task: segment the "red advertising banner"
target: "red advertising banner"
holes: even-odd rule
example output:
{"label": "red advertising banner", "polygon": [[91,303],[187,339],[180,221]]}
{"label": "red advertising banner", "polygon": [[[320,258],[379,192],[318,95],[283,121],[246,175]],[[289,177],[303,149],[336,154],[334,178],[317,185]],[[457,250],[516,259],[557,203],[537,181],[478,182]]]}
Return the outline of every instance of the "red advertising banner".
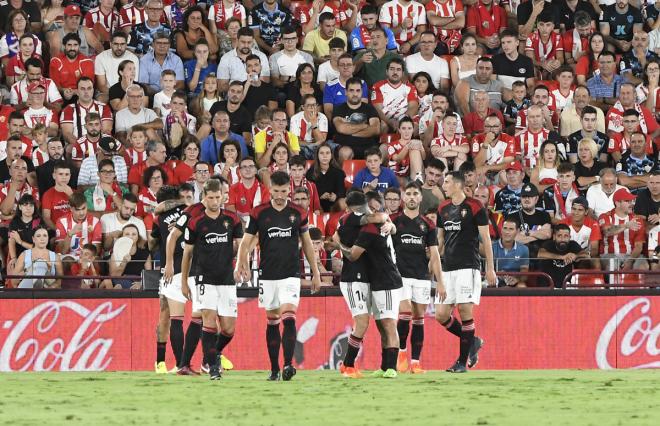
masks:
{"label": "red advertising banner", "polygon": [[[566,297],[496,296],[482,298],[482,305],[476,309],[477,334],[486,340],[478,369],[648,368],[660,366],[660,296],[578,296]],[[158,299],[72,299],[64,300],[0,299],[0,371],[136,371],[153,369],[156,349],[155,331],[158,315]],[[298,341],[295,353],[296,366],[306,369],[335,369],[343,357],[352,321],[341,297],[303,298],[297,317]],[[239,369],[265,369],[269,367],[265,343],[265,313],[259,310],[255,299],[244,299],[240,304],[236,335],[225,353]],[[425,340],[422,362],[426,369],[444,369],[458,357],[458,340],[435,322],[430,310],[426,317]],[[376,368],[380,362],[380,342],[376,328],[372,323],[358,362],[363,369]],[[192,362],[195,369],[199,364],[201,346]],[[173,356],[168,352],[168,366],[173,367]]]}

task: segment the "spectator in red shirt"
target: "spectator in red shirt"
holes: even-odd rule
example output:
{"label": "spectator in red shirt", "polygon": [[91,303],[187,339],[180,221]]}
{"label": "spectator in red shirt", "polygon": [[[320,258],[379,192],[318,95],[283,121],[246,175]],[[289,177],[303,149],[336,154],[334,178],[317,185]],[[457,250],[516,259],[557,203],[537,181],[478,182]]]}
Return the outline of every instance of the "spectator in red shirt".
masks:
{"label": "spectator in red shirt", "polygon": [[137,195],[142,187],[144,187],[143,180],[143,176],[147,168],[155,166],[160,166],[166,174],[169,182],[175,182],[176,180],[174,175],[170,167],[166,166],[167,150],[163,142],[150,140],[147,144],[145,150],[147,154],[147,159],[131,168],[128,175],[128,183],[130,186],[131,192]]}
{"label": "spectator in red shirt", "polygon": [[473,97],[473,111],[465,115],[463,120],[465,135],[471,137],[485,132],[484,123],[487,116],[496,115],[504,127],[504,117],[500,111],[490,107],[490,99],[488,93],[485,91],[477,91]]}
{"label": "spectator in red shirt", "polygon": [[69,203],[69,198],[73,193],[73,189],[68,185],[71,177],[71,168],[69,164],[61,160],[54,165],[53,174],[55,185],[44,193],[42,201],[42,209],[43,219],[48,228],[55,231],[58,220],[70,212]]}
{"label": "spectator in red shirt", "polygon": [[636,197],[625,188],[621,188],[614,193],[613,198],[615,208],[609,212],[601,215],[599,221],[604,238],[601,248],[602,269],[614,271],[621,269],[633,269],[634,262],[641,255],[646,238],[645,226],[640,219],[635,217],[631,210],[632,202]]}
{"label": "spectator in red shirt", "polygon": [[88,77],[93,81],[95,77],[94,68],[94,61],[90,58],[80,53],[80,37],[75,33],[69,33],[63,37],[64,52],[55,57],[50,60],[50,76],[60,90],[65,100],[70,100],[77,95],[77,84],[80,77]]}
{"label": "spectator in red shirt", "polygon": [[322,210],[318,193],[316,186],[313,182],[307,180],[305,176],[306,168],[306,161],[304,156],[300,155],[296,155],[291,158],[290,163],[290,181],[291,189],[289,197],[292,197],[296,188],[300,187],[304,187],[307,189],[309,196],[309,210],[320,216]]}
{"label": "spectator in red shirt", "polygon": [[480,0],[477,4],[468,8],[466,29],[469,33],[476,34],[477,41],[487,46],[486,53],[495,54],[499,50],[500,44],[499,34],[503,31],[507,29],[508,21],[506,11],[492,0]]}
{"label": "spectator in red shirt", "polygon": [[18,200],[25,194],[29,194],[33,196],[36,201],[37,207],[39,207],[39,193],[37,189],[29,185],[27,181],[28,169],[27,163],[24,159],[20,158],[12,162],[9,170],[10,178],[8,182],[0,186],[0,211],[3,224],[8,224],[15,213]]}
{"label": "spectator in red shirt", "polygon": [[83,246],[88,243],[95,244],[99,253],[102,241],[102,232],[100,220],[96,217],[88,213],[86,198],[82,193],[73,193],[69,198],[70,212],[59,220],[56,224],[56,237],[57,251],[63,255],[70,255],[77,259],[80,255]]}
{"label": "spectator in red shirt", "polygon": [[19,40],[19,48],[17,54],[10,58],[5,68],[7,86],[11,87],[15,82],[20,80],[25,77],[25,61],[31,58],[35,58],[41,61],[41,56],[36,53],[35,36],[29,32],[21,36]]}
{"label": "spectator in red shirt", "polygon": [[256,179],[256,164],[253,158],[247,157],[240,160],[239,170],[241,181],[232,185],[229,192],[229,199],[226,206],[227,210],[235,212],[244,220],[248,217],[252,209],[257,206],[268,201],[270,198],[269,192],[265,186]]}

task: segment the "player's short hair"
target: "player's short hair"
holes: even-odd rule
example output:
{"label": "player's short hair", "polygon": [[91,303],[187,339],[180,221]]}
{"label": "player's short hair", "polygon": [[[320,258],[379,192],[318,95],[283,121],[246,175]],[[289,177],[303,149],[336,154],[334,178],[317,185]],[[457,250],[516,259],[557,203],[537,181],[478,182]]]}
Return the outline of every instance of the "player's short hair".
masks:
{"label": "player's short hair", "polygon": [[366,158],[370,156],[375,155],[382,159],[382,153],[379,148],[380,147],[371,147],[366,150],[365,151],[365,158]]}
{"label": "player's short hair", "polygon": [[[390,69],[388,68],[392,65],[390,64],[397,64],[401,66],[404,71],[405,69],[405,64],[404,60],[398,57],[393,57],[387,62],[386,69]],[[380,29],[384,32],[384,30]]]}
{"label": "player's short hair", "polygon": [[328,43],[329,49],[331,49],[338,48],[343,50],[346,48],[346,44],[343,39],[337,37],[333,37]]}
{"label": "player's short hair", "polygon": [[547,9],[543,9],[543,11],[538,15],[537,22],[545,22],[543,23],[552,22],[554,25],[554,18],[553,13],[549,8]]}
{"label": "player's short hair", "polygon": [[94,112],[89,112],[91,113],[86,114],[85,118],[85,122],[86,124],[92,121],[101,121],[101,117],[98,113]]}
{"label": "player's short hair", "polygon": [[397,187],[389,187],[384,191],[384,195],[386,195],[392,193],[393,193],[399,196],[400,198],[401,194],[401,190]]}
{"label": "player's short hair", "polygon": [[217,179],[210,179],[205,182],[203,189],[203,194],[206,195],[210,192],[220,192],[222,188],[222,186],[221,182]]}
{"label": "player's short hair", "polygon": [[185,182],[178,186],[178,193],[180,194],[183,192],[194,192],[194,187],[191,183],[187,182]]}
{"label": "player's short hair", "polygon": [[122,196],[122,201],[126,201],[131,202],[137,204],[138,202],[138,197],[134,194],[130,192],[128,192]]}
{"label": "player's short hair", "polygon": [[164,185],[159,190],[156,195],[157,202],[160,203],[170,200],[179,200],[179,190],[174,186],[168,185]]}
{"label": "player's short hair", "polygon": [[30,67],[38,68],[42,70],[44,66],[41,60],[35,57],[31,57],[24,62],[24,67],[26,71]]}
{"label": "player's short hair", "polygon": [[297,166],[306,167],[306,160],[304,156],[302,155],[295,155],[290,158],[289,162],[289,166],[291,167],[293,166]]}
{"label": "player's short hair", "polygon": [[361,16],[362,15],[367,15],[371,14],[378,15],[378,10],[376,6],[369,4],[364,5],[360,11]]}
{"label": "player's short hair", "polygon": [[430,158],[427,162],[426,168],[434,168],[443,172],[445,171],[447,167],[446,166],[442,161],[434,157]]}
{"label": "player's short hair", "polygon": [[502,31],[501,31],[499,36],[500,40],[507,37],[512,37],[518,40],[518,33],[515,31],[507,28]]}
{"label": "player's short hair", "polygon": [[72,207],[77,209],[83,207],[81,206],[86,206],[86,198],[84,194],[80,192],[75,192],[69,196],[69,205]]}
{"label": "player's short hair", "polygon": [[538,84],[540,85],[536,85],[533,90],[532,93],[534,93],[538,90],[544,90],[549,93],[550,93],[549,87],[543,84]]}
{"label": "player's short hair", "polygon": [[290,34],[295,33],[297,34],[296,28],[292,25],[284,25],[281,30],[281,34]]}
{"label": "player's short hair", "polygon": [[254,37],[254,32],[252,28],[248,27],[242,27],[238,30],[237,34],[237,38],[241,38],[239,37],[244,36]]}
{"label": "player's short hair", "polygon": [[285,172],[281,171],[275,171],[271,176],[271,184],[275,186],[282,186],[287,185],[290,183],[290,179],[289,175]]}
{"label": "player's short hair", "polygon": [[81,44],[81,40],[80,36],[76,33],[68,33],[63,37],[62,42],[62,46],[66,46],[66,44],[70,41],[76,41],[79,45]]}
{"label": "player's short hair", "polygon": [[323,235],[320,229],[314,226],[310,226],[308,230],[310,238],[313,241],[323,240]]}
{"label": "player's short hair", "polygon": [[247,161],[251,161],[251,162],[256,164],[256,162],[253,157],[249,156],[247,156],[243,158],[239,161],[239,165]]}
{"label": "player's short hair", "polygon": [[295,193],[293,194],[298,194],[302,193],[308,196],[309,196],[309,191],[306,186],[299,186],[301,187],[296,187],[293,192]]}
{"label": "player's short hair", "polygon": [[348,207],[354,207],[363,206],[368,203],[365,194],[361,191],[356,189],[352,189],[354,190],[349,191],[346,197],[346,203]]}
{"label": "player's short hair", "polygon": [[599,56],[599,59],[605,56],[607,56],[611,57],[613,61],[616,61],[616,57],[615,53],[608,50],[603,50]]}
{"label": "player's short hair", "polygon": [[246,57],[245,62],[246,63],[252,60],[257,60],[261,65],[261,59],[258,55],[254,54],[250,54]]}
{"label": "player's short hair", "polygon": [[116,38],[122,38],[126,41],[128,40],[128,36],[124,31],[120,30],[117,30],[112,33],[111,40],[115,39]]}
{"label": "player's short hair", "polygon": [[12,111],[9,116],[9,121],[14,120],[21,120],[25,121],[25,117],[22,112],[18,111]]}
{"label": "player's short hair", "polygon": [[557,168],[558,175],[559,174],[567,173],[571,172],[575,173],[575,167],[569,162],[561,162]]}
{"label": "player's short hair", "polygon": [[346,83],[346,89],[347,89],[352,85],[359,85],[361,89],[362,87],[362,80],[356,77],[352,77],[348,79]]}
{"label": "player's short hair", "polygon": [[476,63],[478,64],[482,62],[490,63],[491,64],[493,63],[492,58],[484,56],[482,56],[478,58]]}
{"label": "player's short hair", "polygon": [[465,181],[463,173],[459,171],[452,171],[447,174],[447,177],[451,177],[453,182],[456,183],[460,183],[461,187],[464,187],[465,183]]}

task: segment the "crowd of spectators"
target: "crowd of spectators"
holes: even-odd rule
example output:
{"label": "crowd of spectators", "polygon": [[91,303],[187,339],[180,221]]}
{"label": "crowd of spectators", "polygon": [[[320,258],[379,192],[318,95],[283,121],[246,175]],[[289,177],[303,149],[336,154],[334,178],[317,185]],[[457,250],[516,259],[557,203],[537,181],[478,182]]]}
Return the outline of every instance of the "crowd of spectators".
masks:
{"label": "crowd of spectators", "polygon": [[[466,176],[466,191],[487,207],[498,271],[544,271],[559,285],[573,267],[611,270],[659,268],[656,258],[660,228],[660,58],[660,2],[633,0],[372,0],[257,0],[4,0],[0,2],[0,198],[2,265],[8,275],[113,275],[114,280],[15,280],[13,286],[138,288],[139,282],[117,278],[157,266],[159,237],[155,224],[161,187],[176,186],[187,205],[200,201],[203,184],[216,173],[231,183],[225,207],[246,218],[253,207],[268,200],[271,172],[284,170],[291,175],[291,198],[308,209],[323,270],[336,271],[341,258],[331,241],[349,186],[367,192],[372,207],[393,213],[401,209],[400,185],[418,180],[423,192],[422,212],[433,219],[444,196],[442,185],[445,172],[460,170]],[[514,274],[501,277],[501,286],[526,286],[530,278]],[[112,257],[119,239],[123,240],[121,258]]]}

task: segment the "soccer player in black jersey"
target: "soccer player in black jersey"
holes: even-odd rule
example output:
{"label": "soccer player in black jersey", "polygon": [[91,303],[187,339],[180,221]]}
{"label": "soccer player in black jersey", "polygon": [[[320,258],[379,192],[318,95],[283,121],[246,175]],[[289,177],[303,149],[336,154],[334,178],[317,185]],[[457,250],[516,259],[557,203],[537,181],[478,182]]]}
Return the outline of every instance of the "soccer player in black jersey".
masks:
{"label": "soccer player in black jersey", "polygon": [[[157,333],[157,348],[156,373],[161,374],[168,372],[165,362],[166,343],[168,334],[176,362],[176,366],[180,368],[184,343],[183,322],[186,299],[181,292],[181,281],[180,268],[182,253],[183,238],[176,238],[173,252],[172,263],[173,279],[168,281],[161,279],[159,288],[160,302],[160,315]],[[149,240],[151,250],[158,244],[161,259],[166,260],[166,242],[171,229],[182,214],[185,206],[182,202],[171,203],[172,208],[159,214],[156,225],[153,229]],[[179,196],[178,190],[171,186],[164,186],[157,192],[157,201],[161,203],[178,200]],[[201,319],[201,313],[197,312],[197,317]]]}
{"label": "soccer player in black jersey", "polygon": [[370,291],[369,307],[381,335],[382,358],[380,369],[374,372],[375,377],[393,378],[397,377],[396,364],[399,344],[397,333],[396,322],[398,315],[402,284],[401,277],[394,262],[391,237],[381,230],[383,225],[375,224],[368,224],[363,226],[353,246],[349,248],[341,245],[341,251],[345,258],[353,262],[357,261],[364,254],[369,273]]}
{"label": "soccer player in black jersey", "polygon": [[[460,172],[452,172],[445,178],[443,189],[449,198],[442,202],[438,209],[438,244],[444,249],[443,280],[446,290],[446,298],[441,300],[438,292],[435,297],[436,311],[436,319],[450,332],[460,338],[460,354],[458,359],[448,372],[458,373],[467,372],[466,366],[473,367],[478,361],[478,351],[483,343],[483,339],[475,338],[475,325],[473,317],[473,306],[479,303],[481,291],[481,258],[479,254],[479,239],[483,245],[486,257],[486,279],[489,286],[496,286],[496,280],[487,214],[482,204],[473,198],[466,196],[464,190],[465,180]],[[452,315],[452,311],[457,304],[460,317],[460,323]]]}
{"label": "soccer player in black jersey", "polygon": [[[297,338],[295,319],[300,297],[300,264],[298,243],[301,242],[303,251],[312,271],[312,293],[319,290],[321,283],[318,267],[315,261],[314,248],[307,229],[307,212],[300,207],[288,201],[290,189],[290,180],[288,174],[281,172],[276,172],[271,175],[270,201],[254,208],[249,217],[244,237],[240,245],[235,274],[237,282],[244,282],[250,279],[248,255],[254,239],[258,236],[260,251],[259,274],[259,306],[266,310],[268,324],[266,332],[267,345],[272,370],[267,380],[280,380],[279,351],[281,344],[284,360],[284,365],[281,375],[282,380],[290,380],[297,373],[292,361]],[[280,335],[280,321],[283,326],[283,331]]]}
{"label": "soccer player in black jersey", "polygon": [[[397,326],[399,338],[399,350],[397,368],[398,372],[406,372],[410,366],[410,372],[414,374],[424,373],[420,360],[424,338],[424,316],[428,305],[431,301],[431,283],[429,275],[429,265],[433,276],[437,282],[437,291],[440,295],[440,301],[445,293],[441,271],[441,263],[438,248],[436,224],[420,214],[419,209],[422,199],[422,192],[418,183],[412,182],[407,184],[402,195],[403,205],[403,211],[392,215],[391,219],[398,231],[392,237],[396,255],[396,265],[402,277],[403,286]],[[412,331],[410,335],[411,353],[411,362],[409,366],[407,352],[407,339],[410,332],[410,325],[412,319]]]}
{"label": "soccer player in black jersey", "polygon": [[[220,363],[220,354],[233,338],[237,311],[237,299],[232,264],[234,253],[234,247],[238,245],[243,233],[241,219],[234,213],[221,208],[225,198],[224,178],[221,179],[210,179],[204,184],[203,191],[205,210],[188,221],[184,234],[185,242],[181,266],[182,284],[182,293],[189,299],[195,297],[201,309],[203,321],[202,338],[202,346],[204,354],[204,360],[209,366],[209,373],[212,381],[221,378]],[[195,268],[194,276],[195,286],[193,297],[188,282],[192,258]],[[216,324],[216,317],[220,320],[221,330],[219,336]]]}
{"label": "soccer player in black jersey", "polygon": [[[353,318],[353,327],[352,332],[348,339],[348,347],[343,363],[340,368],[340,372],[344,377],[359,378],[363,375],[356,366],[355,361],[361,347],[363,338],[368,328],[371,299],[371,294],[366,255],[353,262],[347,258],[343,258],[342,270],[340,280],[340,288]],[[372,214],[367,206],[367,200],[364,193],[359,190],[353,190],[346,196],[346,201],[349,212],[340,218],[338,228],[333,238],[337,243],[346,247],[353,246],[360,232],[362,226],[370,222],[383,223],[388,219],[386,213],[378,213]]]}

